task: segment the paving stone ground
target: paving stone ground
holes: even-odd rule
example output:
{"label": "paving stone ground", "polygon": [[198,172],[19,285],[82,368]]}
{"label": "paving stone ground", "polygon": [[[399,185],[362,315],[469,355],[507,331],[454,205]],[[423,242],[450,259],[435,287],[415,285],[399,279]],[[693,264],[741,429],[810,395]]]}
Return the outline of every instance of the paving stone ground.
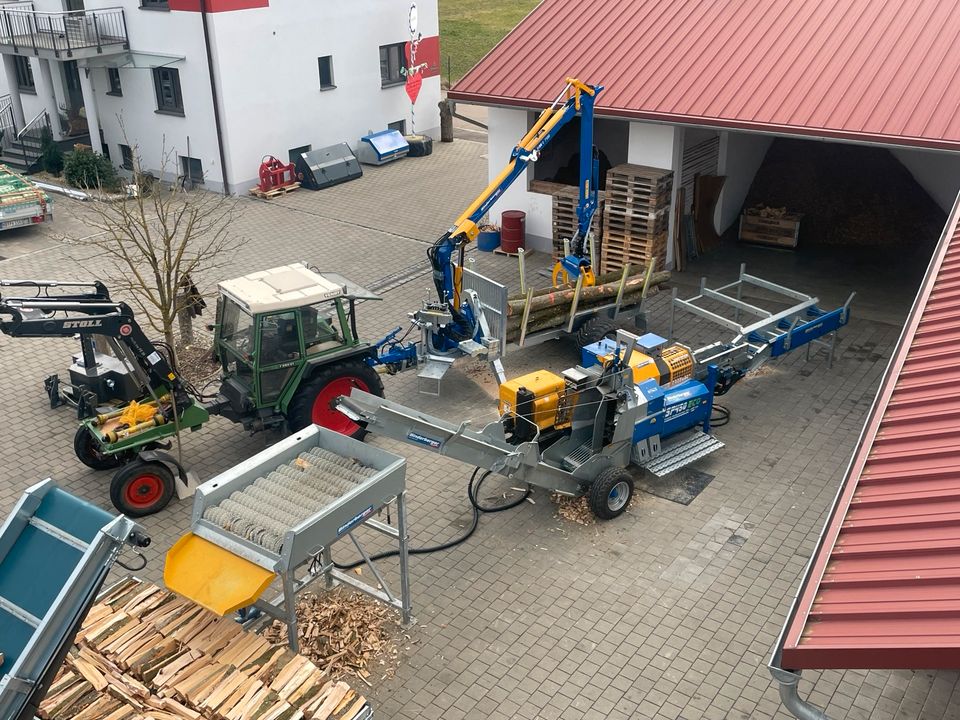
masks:
{"label": "paving stone ground", "polygon": [[[688,507],[642,493],[627,514],[616,521],[585,527],[560,519],[543,491],[515,511],[484,516],[471,540],[445,553],[415,557],[411,563],[416,622],[402,646],[402,665],[394,678],[375,682],[370,694],[379,718],[467,719],[786,718],[764,665],[829,508],[908,309],[906,301],[850,322],[830,371],[822,354],[806,362],[801,352],[770,365],[767,372],[745,380],[720,401],[732,411],[731,422],[715,431],[727,448],[697,463],[697,469],[716,477]],[[384,303],[362,305],[360,330],[370,338],[397,326],[430,292],[430,278],[424,272],[425,249],[486,183],[485,145],[461,141],[435,147],[434,156],[366,170],[361,180],[320,192],[301,191],[274,202],[247,200],[233,230],[250,239],[234,261],[233,275],[301,259],[386,288]],[[69,340],[23,340],[0,335],[0,404],[8,420],[0,444],[0,512],[7,513],[26,486],[46,477],[107,508],[109,475],[88,471],[74,457],[70,446],[75,426],[70,409],[49,410],[41,382],[51,372],[64,372],[77,344]],[[958,673],[918,672],[834,671],[805,673],[800,692],[835,718],[956,718],[960,712]],[[459,535],[470,522],[465,490],[469,467],[392,441],[376,438],[370,441],[406,456],[412,542],[419,547]],[[0,278],[78,278],[96,275],[103,261],[94,257],[78,268],[56,233],[83,233],[85,205],[58,198],[56,221],[48,227],[0,235]],[[494,387],[488,375],[466,364],[449,372],[441,399],[419,395],[412,374],[386,378],[387,397],[449,419],[492,420]],[[218,418],[183,441],[183,458],[205,480],[277,440],[278,434],[251,436]],[[188,528],[191,502],[182,501],[143,521],[154,539],[142,577],[161,581],[164,551]],[[509,375],[541,367],[559,370],[576,363],[575,347],[558,341],[507,356]],[[477,253],[477,268],[516,288],[516,268],[511,260]],[[675,325],[675,338],[693,343],[717,335],[700,321],[684,318]],[[768,260],[770,279],[804,288],[804,267],[795,261],[783,268]],[[649,303],[649,328],[666,331],[669,297],[662,293]],[[710,268],[732,278],[738,259]],[[484,493],[510,492],[509,484],[492,481]],[[400,270],[413,279],[399,286],[386,281]],[[532,256],[530,273],[547,266],[547,258]],[[697,283],[692,274],[676,278],[686,288]],[[350,560],[348,548],[337,548],[337,559]]]}

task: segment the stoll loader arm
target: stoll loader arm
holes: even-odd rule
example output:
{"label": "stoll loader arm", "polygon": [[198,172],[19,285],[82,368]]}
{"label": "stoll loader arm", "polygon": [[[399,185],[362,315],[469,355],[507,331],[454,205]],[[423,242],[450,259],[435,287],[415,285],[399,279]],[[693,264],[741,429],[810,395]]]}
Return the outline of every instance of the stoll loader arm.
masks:
{"label": "stoll loader arm", "polygon": [[[593,285],[595,280],[586,251],[587,234],[597,206],[598,162],[593,142],[594,101],[603,86],[586,84],[576,79],[567,78],[565,87],[552,104],[543,111],[533,126],[514,148],[509,161],[502,171],[457,219],[452,227],[434,243],[427,253],[432,266],[438,301],[427,305],[414,316],[414,322],[429,329],[427,351],[444,353],[458,348],[462,342],[482,341],[485,337],[478,311],[464,296],[462,284],[462,271],[466,246],[476,238],[479,232],[479,223],[494,204],[567,123],[579,115],[581,119],[580,160],[580,195],[578,209],[578,231],[571,243],[571,254],[560,262],[554,270],[554,284],[583,277],[583,285]],[[452,261],[456,251],[460,254],[456,265]]]}

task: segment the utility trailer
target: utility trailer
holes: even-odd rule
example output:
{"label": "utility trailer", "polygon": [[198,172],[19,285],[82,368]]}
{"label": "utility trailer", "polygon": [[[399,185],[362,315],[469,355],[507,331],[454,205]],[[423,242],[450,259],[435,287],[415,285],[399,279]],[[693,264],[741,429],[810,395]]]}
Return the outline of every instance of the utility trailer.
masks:
{"label": "utility trailer", "polygon": [[0,164],[0,231],[42,223],[53,218],[52,203],[46,193],[26,178],[5,165]]}

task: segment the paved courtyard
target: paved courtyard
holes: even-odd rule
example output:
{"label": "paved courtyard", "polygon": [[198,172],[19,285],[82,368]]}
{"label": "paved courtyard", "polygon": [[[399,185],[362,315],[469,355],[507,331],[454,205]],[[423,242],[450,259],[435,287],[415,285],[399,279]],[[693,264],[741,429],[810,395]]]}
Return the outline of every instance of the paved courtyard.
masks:
{"label": "paved courtyard", "polygon": [[[687,507],[642,492],[623,518],[586,527],[559,518],[549,497],[540,491],[515,511],[484,516],[471,540],[445,553],[413,557],[411,566],[416,622],[401,647],[401,665],[395,677],[376,681],[368,693],[380,718],[466,719],[786,718],[765,664],[836,491],[907,311],[913,289],[900,287],[888,295],[871,288],[885,307],[855,315],[842,338],[832,371],[821,354],[806,363],[802,351],[745,380],[720,401],[733,413],[729,424],[715,431],[727,447],[695,465],[714,479]],[[431,294],[424,251],[486,183],[485,145],[462,141],[436,146],[433,156],[366,170],[361,180],[319,192],[300,191],[275,202],[244,200],[233,230],[249,239],[230,271],[233,275],[303,259],[382,289],[386,301],[361,306],[360,332],[372,338],[405,323],[406,313]],[[42,386],[44,376],[65,370],[77,344],[68,340],[22,340],[0,335],[0,403],[9,421],[0,443],[0,512],[7,513],[26,486],[46,477],[107,508],[109,474],[88,471],[71,453],[75,421],[69,409],[49,410]],[[956,718],[960,713],[958,673],[832,671],[804,674],[800,692],[835,718]],[[457,536],[470,522],[464,488],[471,468],[408,446],[374,437],[371,441],[406,456],[412,544],[426,546]],[[96,276],[100,258],[77,267],[58,233],[84,234],[85,205],[57,197],[55,222],[48,226],[0,235],[0,278],[72,278]],[[449,419],[493,420],[493,384],[468,363],[449,372],[439,399],[418,394],[414,374],[386,378],[387,397]],[[250,435],[217,417],[201,431],[184,437],[183,459],[205,480],[277,440],[278,435]],[[143,522],[153,537],[143,577],[161,582],[164,552],[189,527],[190,500],[177,502]],[[574,347],[558,342],[511,354],[504,361],[510,376],[541,366],[560,371],[577,361]],[[511,260],[475,252],[476,268],[517,287],[516,268]],[[764,275],[804,290],[803,267],[780,267],[768,257]],[[676,325],[677,340],[695,342],[716,334],[697,320],[685,319]],[[650,329],[665,331],[669,304],[666,292],[650,301]],[[729,280],[737,262],[710,266]],[[510,492],[509,484],[492,481],[484,493]],[[532,256],[532,271],[547,266],[547,257]],[[680,276],[677,284],[690,288],[697,278]],[[351,559],[347,548],[339,548],[338,560]],[[863,274],[856,282],[881,283]]]}

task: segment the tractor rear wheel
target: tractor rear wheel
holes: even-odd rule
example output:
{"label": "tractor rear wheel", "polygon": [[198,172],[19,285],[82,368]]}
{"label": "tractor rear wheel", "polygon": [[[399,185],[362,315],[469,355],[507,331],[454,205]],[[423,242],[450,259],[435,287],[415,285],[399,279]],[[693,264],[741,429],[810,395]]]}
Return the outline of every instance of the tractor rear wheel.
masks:
{"label": "tractor rear wheel", "polygon": [[619,324],[606,316],[598,315],[587,320],[580,328],[577,333],[576,339],[579,347],[583,347],[600,341],[607,338],[615,340]]}
{"label": "tractor rear wheel", "polygon": [[379,375],[368,365],[361,360],[353,360],[324,367],[299,388],[288,408],[287,421],[291,431],[296,432],[313,423],[356,439],[363,439],[366,433],[365,428],[337,410],[334,405],[337,398],[346,395],[356,388],[380,397],[384,397],[384,388]]}
{"label": "tractor rear wheel", "polygon": [[133,458],[130,452],[123,452],[112,454],[104,453],[98,441],[86,425],[79,425],[74,438],[74,450],[77,458],[85,465],[95,470],[108,470],[118,468]]}
{"label": "tractor rear wheel", "polygon": [[138,459],[126,465],[115,474],[111,482],[110,493],[111,500],[116,509],[128,517],[135,518],[153,514],[166,507],[176,491],[173,473],[163,463],[152,461],[143,461]]}
{"label": "tractor rear wheel", "polygon": [[602,471],[596,478],[590,488],[588,498],[589,507],[599,519],[607,520],[615,518],[622,514],[628,507],[634,491],[633,478],[625,468],[611,467]]}

